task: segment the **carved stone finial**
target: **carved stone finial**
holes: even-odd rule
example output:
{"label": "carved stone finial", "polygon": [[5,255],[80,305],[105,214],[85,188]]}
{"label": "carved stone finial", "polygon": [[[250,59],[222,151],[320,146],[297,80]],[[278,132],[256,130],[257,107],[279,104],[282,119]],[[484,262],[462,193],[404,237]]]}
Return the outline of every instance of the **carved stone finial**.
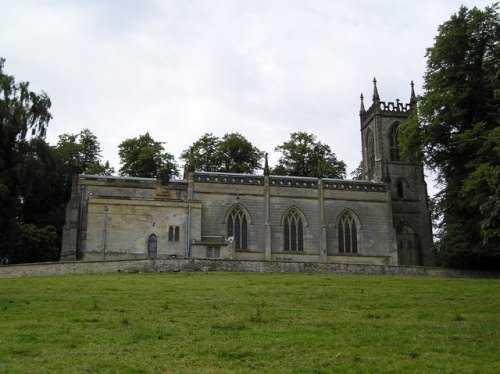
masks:
{"label": "carved stone finial", "polygon": [[373,97],[372,98],[373,102],[379,102],[380,100],[380,99],[377,87],[377,81],[375,77],[374,77],[373,81],[374,85]]}
{"label": "carved stone finial", "polygon": [[365,112],[364,101],[364,97],[362,93],[361,93],[360,97],[361,103],[360,109],[360,113],[364,113]]}
{"label": "carved stone finial", "polygon": [[414,89],[414,83],[412,79],[411,84],[411,90],[410,101],[410,105],[413,106],[416,102],[416,97]]}
{"label": "carved stone finial", "polygon": [[264,175],[269,175],[270,173],[268,162],[268,154],[266,151],[265,156],[265,160],[264,171]]}

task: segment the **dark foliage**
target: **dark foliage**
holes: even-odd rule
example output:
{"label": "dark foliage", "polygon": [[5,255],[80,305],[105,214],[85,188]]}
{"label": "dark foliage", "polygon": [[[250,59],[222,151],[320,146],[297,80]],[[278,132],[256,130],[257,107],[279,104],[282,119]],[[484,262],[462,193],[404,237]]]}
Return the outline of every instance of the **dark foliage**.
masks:
{"label": "dark foliage", "polygon": [[437,171],[443,188],[436,201],[441,216],[438,245],[438,252],[442,265],[465,268],[500,269],[500,103],[500,22],[497,4],[483,10],[462,8],[440,27],[434,44],[427,52],[427,69],[424,77],[426,93],[418,99],[418,116],[412,117],[410,124],[401,133],[401,142],[404,153],[409,157],[421,157],[427,165]]}

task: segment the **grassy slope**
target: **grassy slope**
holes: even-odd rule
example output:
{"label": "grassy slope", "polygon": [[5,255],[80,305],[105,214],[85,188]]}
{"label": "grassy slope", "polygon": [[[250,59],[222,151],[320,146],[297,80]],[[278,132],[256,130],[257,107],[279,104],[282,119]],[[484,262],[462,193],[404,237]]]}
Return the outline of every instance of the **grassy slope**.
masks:
{"label": "grassy slope", "polygon": [[364,276],[338,276],[294,274],[216,273],[170,273],[11,279],[0,279],[0,372],[138,373],[143,372],[237,372],[302,373],[357,372],[417,373],[430,372],[455,373],[500,373],[500,283],[496,280],[444,279]]}

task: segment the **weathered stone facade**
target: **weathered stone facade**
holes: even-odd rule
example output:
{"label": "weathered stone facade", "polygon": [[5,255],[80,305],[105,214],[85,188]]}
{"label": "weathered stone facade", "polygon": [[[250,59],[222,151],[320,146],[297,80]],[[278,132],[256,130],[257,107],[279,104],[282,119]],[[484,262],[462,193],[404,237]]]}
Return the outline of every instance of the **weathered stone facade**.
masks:
{"label": "weathered stone facade", "polygon": [[187,172],[183,180],[170,180],[163,175],[158,180],[150,178],[131,178],[82,175],[75,178],[71,200],[68,205],[61,260],[101,260],[143,258],[212,258],[266,261],[334,263],[432,265],[433,257],[430,251],[431,231],[425,184],[421,165],[400,161],[397,144],[391,134],[407,120],[413,103],[405,105],[380,102],[375,85],[373,105],[365,112],[363,102],[360,113],[363,150],[363,180],[357,181],[320,178],[288,177],[269,175],[266,169],[263,175]]}

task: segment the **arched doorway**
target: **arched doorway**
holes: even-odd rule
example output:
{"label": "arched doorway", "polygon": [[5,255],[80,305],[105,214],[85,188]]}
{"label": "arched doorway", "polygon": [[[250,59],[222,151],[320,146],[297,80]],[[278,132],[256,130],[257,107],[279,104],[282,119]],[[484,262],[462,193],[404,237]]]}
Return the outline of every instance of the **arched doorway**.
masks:
{"label": "arched doorway", "polygon": [[410,225],[404,221],[400,221],[400,222],[397,228],[397,238],[398,260],[398,265],[419,265],[418,247],[417,236],[414,231]]}
{"label": "arched doorway", "polygon": [[148,258],[156,258],[157,256],[157,237],[155,234],[151,234],[148,239]]}

